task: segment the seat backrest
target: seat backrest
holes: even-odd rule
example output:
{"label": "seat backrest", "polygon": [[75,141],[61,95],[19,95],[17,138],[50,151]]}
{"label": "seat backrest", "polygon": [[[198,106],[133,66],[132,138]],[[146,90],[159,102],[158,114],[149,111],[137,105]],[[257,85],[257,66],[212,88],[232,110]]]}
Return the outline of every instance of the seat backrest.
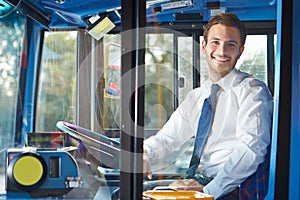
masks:
{"label": "seat backrest", "polygon": [[240,187],[239,194],[239,199],[242,200],[259,200],[264,199],[268,191],[269,176],[270,164],[270,145],[269,145],[267,154],[266,154],[264,162],[259,165],[257,171],[254,173],[243,182]]}

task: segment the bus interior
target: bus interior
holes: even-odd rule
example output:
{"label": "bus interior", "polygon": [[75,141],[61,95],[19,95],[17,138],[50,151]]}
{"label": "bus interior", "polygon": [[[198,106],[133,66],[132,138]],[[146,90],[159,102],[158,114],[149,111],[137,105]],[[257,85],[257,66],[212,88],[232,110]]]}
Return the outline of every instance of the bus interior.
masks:
{"label": "bus interior", "polygon": [[[56,196],[63,194],[64,199],[116,199],[127,200],[142,199],[143,183],[150,181],[142,173],[143,140],[154,134],[160,129],[191,90],[202,85],[208,77],[207,66],[201,47],[203,27],[212,16],[219,13],[230,12],[234,13],[245,23],[248,34],[243,54],[235,67],[252,74],[267,84],[274,98],[274,108],[271,149],[270,174],[267,199],[300,199],[300,165],[299,152],[300,136],[299,83],[299,72],[300,26],[297,14],[300,4],[297,0],[288,1],[278,0],[93,0],[86,1],[72,0],[0,0],[0,110],[0,199],[21,198],[27,199]],[[52,149],[64,149],[73,156],[70,162],[69,156],[55,151],[54,158],[62,156],[60,160],[52,159],[50,169],[64,159],[70,163],[71,167],[64,165],[59,173],[53,169],[54,178],[58,174],[71,173],[73,165],[78,166],[83,179],[61,180],[62,184],[76,185],[74,189],[58,192],[57,183],[50,178],[45,178],[46,184],[32,188],[15,187],[9,178],[14,156],[21,153],[24,146],[37,147],[36,151],[46,158]],[[153,163],[153,180],[157,181],[181,176],[187,170],[193,147],[193,138],[168,157]],[[72,164],[73,158],[78,163]],[[75,169],[74,177],[78,176]]]}

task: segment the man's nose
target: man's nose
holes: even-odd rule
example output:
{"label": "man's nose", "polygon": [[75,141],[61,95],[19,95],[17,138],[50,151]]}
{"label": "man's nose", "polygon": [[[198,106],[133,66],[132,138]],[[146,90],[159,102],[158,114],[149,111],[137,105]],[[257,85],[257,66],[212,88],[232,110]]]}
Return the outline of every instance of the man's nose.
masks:
{"label": "man's nose", "polygon": [[226,45],[224,43],[220,43],[217,48],[217,53],[220,55],[225,55],[226,53]]}

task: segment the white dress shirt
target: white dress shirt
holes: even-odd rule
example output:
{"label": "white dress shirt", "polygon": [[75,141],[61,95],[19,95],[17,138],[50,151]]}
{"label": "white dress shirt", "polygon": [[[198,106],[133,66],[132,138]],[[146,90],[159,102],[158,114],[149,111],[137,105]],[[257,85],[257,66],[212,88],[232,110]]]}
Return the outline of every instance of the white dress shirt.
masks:
{"label": "white dress shirt", "polygon": [[[203,174],[214,179],[203,188],[204,192],[212,195],[217,198],[232,191],[237,187],[249,176],[256,171],[257,167],[264,159],[270,141],[273,107],[273,99],[266,85],[261,81],[246,73],[233,69],[229,74],[217,82],[221,88],[218,94],[218,99],[212,128],[205,145],[198,169]],[[202,86],[191,91],[163,127],[156,135],[149,138],[144,141],[144,146],[150,159],[160,159],[177,149],[190,138],[196,135],[199,117],[200,116],[204,99],[210,95],[210,89],[213,81],[207,80]]]}

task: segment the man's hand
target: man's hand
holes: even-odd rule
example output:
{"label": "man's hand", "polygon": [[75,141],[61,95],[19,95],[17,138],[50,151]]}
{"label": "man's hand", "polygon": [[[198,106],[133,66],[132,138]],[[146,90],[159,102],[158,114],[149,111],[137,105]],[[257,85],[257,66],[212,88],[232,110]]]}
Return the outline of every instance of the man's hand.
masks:
{"label": "man's hand", "polygon": [[170,184],[169,186],[171,189],[178,190],[192,190],[196,191],[203,192],[203,185],[199,184],[196,180],[192,179],[184,179],[182,180],[177,180]]}
{"label": "man's hand", "polygon": [[152,177],[151,166],[150,161],[147,154],[146,150],[144,150],[143,157],[143,174],[147,176],[149,178],[147,179],[152,179]]}

